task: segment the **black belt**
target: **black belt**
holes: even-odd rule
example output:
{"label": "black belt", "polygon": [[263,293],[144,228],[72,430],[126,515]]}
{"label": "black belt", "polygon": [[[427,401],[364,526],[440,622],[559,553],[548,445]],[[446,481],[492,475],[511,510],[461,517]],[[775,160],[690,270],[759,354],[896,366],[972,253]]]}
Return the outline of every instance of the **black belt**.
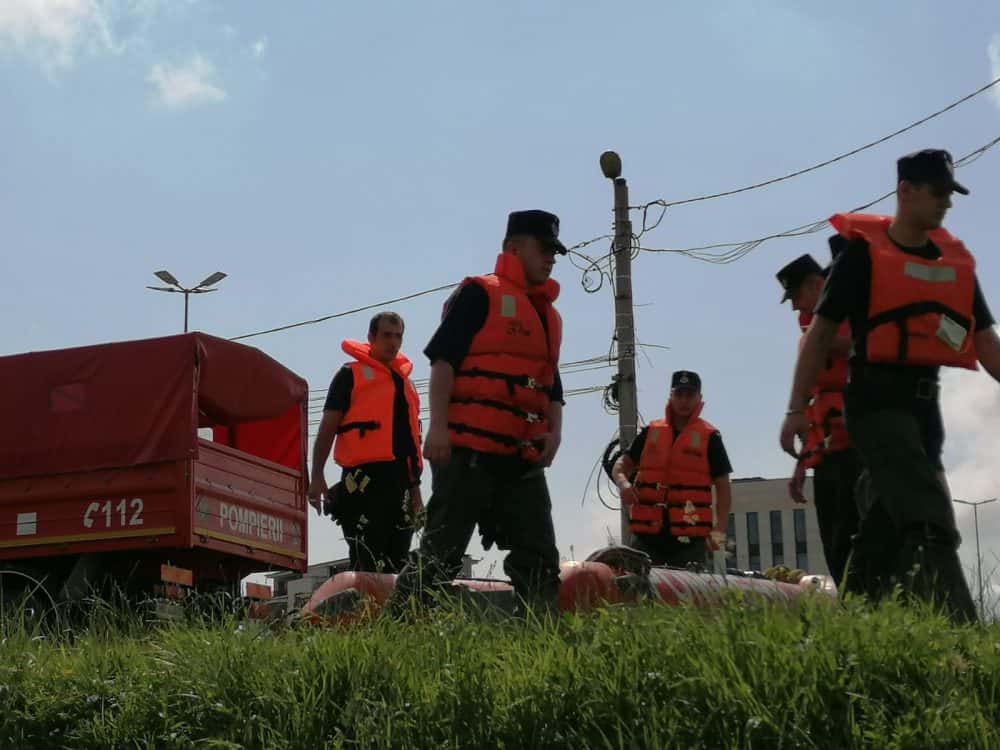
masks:
{"label": "black belt", "polygon": [[865,383],[870,383],[904,391],[915,398],[922,400],[935,400],[939,397],[940,387],[938,379],[926,377],[907,378],[905,374],[888,372],[884,370],[866,366],[861,369],[861,380]]}

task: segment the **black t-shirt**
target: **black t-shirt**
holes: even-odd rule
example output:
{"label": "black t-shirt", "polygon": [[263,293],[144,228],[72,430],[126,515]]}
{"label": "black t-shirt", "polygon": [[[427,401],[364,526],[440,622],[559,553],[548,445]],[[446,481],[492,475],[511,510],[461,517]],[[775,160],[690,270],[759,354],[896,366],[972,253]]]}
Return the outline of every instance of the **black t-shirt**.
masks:
{"label": "black t-shirt", "polygon": [[[406,463],[415,477],[418,470],[416,447],[410,428],[409,411],[405,396],[404,383],[401,376],[390,369],[395,387],[395,393],[393,411],[393,453],[396,461]],[[350,404],[354,382],[353,373],[349,365],[345,365],[337,372],[330,385],[324,407],[324,411],[340,411],[346,414]]]}
{"label": "black t-shirt", "polygon": [[[856,413],[888,408],[902,408],[926,411],[935,400],[916,399],[917,382],[922,379],[937,380],[940,367],[867,363],[866,356],[867,321],[870,299],[872,265],[867,241],[857,238],[845,243],[838,235],[831,239],[831,246],[837,245],[837,252],[814,313],[837,323],[849,318],[852,331],[853,349],[850,359],[850,379],[846,394],[847,409]],[[976,277],[973,305],[976,332],[981,331],[995,324]],[[902,252],[926,259],[939,259],[942,253],[932,242],[924,246],[913,248],[897,245]]]}
{"label": "black t-shirt", "polygon": [[[719,432],[713,432],[709,439],[708,448],[709,474],[713,480],[732,473],[731,463]],[[647,439],[649,427],[647,425],[639,432],[625,454],[638,466]],[[675,431],[673,436],[675,442],[680,433]]]}
{"label": "black t-shirt", "polygon": [[[485,324],[489,311],[489,299],[486,291],[478,283],[469,283],[460,288],[447,302],[444,318],[423,352],[432,363],[441,360],[449,362],[456,370],[467,355],[474,337]],[[550,400],[564,403],[561,378],[557,369],[555,376],[554,383],[550,391]],[[542,325],[546,326],[545,315],[539,315]]]}

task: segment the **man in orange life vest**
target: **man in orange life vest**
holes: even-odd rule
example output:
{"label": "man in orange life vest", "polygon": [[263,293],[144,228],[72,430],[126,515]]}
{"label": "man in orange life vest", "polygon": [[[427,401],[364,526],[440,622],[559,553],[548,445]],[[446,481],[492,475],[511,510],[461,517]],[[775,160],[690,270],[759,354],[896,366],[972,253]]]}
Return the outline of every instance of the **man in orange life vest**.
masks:
{"label": "man in orange life vest", "polygon": [[1000,381],[1000,340],[976,277],[974,259],[962,244],[941,226],[954,192],[969,194],[954,178],[951,156],[944,150],[925,150],[902,157],[897,162],[897,209],[894,217],[837,213],[830,222],[847,244],[835,259],[797,362],[789,405],[779,438],[783,448],[794,455],[794,436],[804,437],[808,428],[805,406],[842,321],[850,319],[853,343],[846,399],[847,428],[864,468],[858,485],[860,527],[854,541],[846,588],[874,599],[885,595],[896,583],[916,597],[937,601],[958,621],[976,620],[975,608],[956,552],[960,542],[941,460],[944,435],[940,410],[938,377],[940,366],[975,368],[979,362],[994,379]]}
{"label": "man in orange life vest", "polygon": [[[630,529],[635,535],[635,546],[650,555],[653,564],[685,567],[689,564],[706,565],[709,554],[724,544],[731,503],[730,462],[718,430],[699,416],[703,406],[700,377],[695,372],[679,371],[672,375],[670,395],[664,418],[655,420],[640,431],[630,447],[614,464],[612,476],[629,511]],[[716,498],[713,515],[713,486]]]}
{"label": "man in orange life vest", "polygon": [[400,351],[404,329],[403,319],[394,312],[380,312],[371,319],[367,343],[349,340],[342,342],[342,350],[355,360],[341,367],[331,383],[314,447],[311,482],[308,493],[311,504],[321,513],[320,499],[328,492],[323,468],[335,440],[334,461],[342,467],[342,480],[329,492],[329,512],[342,527],[348,545],[352,570],[398,572],[406,562],[415,523],[422,509],[419,483],[422,466],[420,451],[419,397],[409,378],[413,365]]}
{"label": "man in orange life vest", "polygon": [[420,545],[398,581],[391,608],[398,613],[411,595],[423,596],[428,587],[444,589],[460,569],[461,558],[478,523],[486,549],[495,541],[499,549],[510,550],[503,566],[522,602],[553,607],[559,588],[559,563],[544,468],[550,465],[561,443],[562,389],[558,368],[562,322],[553,305],[560,288],[551,277],[556,255],[568,252],[558,238],[559,218],[542,210],[511,212],[494,274],[466,278],[448,301],[441,324],[424,351],[431,361],[430,398],[431,417],[423,451],[433,471],[433,494],[428,504],[426,526]]}
{"label": "man in orange life vest", "polygon": [[[827,566],[839,589],[849,557],[853,534],[857,532],[858,514],[854,497],[854,488],[859,474],[859,464],[848,438],[844,414],[844,392],[847,382],[847,359],[851,345],[849,324],[843,322],[832,344],[828,360],[821,371],[806,408],[809,430],[789,490],[795,502],[806,503],[802,490],[806,470],[812,467],[815,508]],[[803,336],[810,323],[824,285],[826,272],[811,255],[805,254],[783,267],[776,276],[784,291],[781,302],[790,301],[793,311],[797,312]]]}

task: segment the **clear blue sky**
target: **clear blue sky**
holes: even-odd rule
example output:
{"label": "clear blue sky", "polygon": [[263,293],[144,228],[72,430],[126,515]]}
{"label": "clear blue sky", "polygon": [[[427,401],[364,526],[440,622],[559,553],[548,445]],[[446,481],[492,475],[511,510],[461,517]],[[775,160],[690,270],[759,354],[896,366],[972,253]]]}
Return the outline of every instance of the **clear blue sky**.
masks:
{"label": "clear blue sky", "polygon": [[[1000,6],[992,3],[870,2],[815,3],[499,2],[280,3],[141,0],[4,0],[0,13],[0,180],[2,354],[172,333],[181,328],[181,299],[144,290],[161,267],[192,284],[216,269],[230,274],[216,294],[192,299],[192,326],[220,336],[234,336],[432,287],[491,269],[508,210],[538,206],[559,213],[568,244],[606,233],[610,226],[611,189],[596,165],[601,150],[614,147],[622,156],[634,203],[714,192],[792,171],[881,136],[1000,76]],[[827,258],[824,233],[803,239],[773,241],[731,266],[710,265],[675,255],[640,254],[634,266],[640,340],[664,346],[639,359],[640,407],[648,419],[662,410],[669,371],[695,368],[705,378],[706,416],[722,430],[737,476],[783,476],[792,468],[776,442],[798,331],[772,274],[800,252]],[[672,248],[753,238],[849,209],[892,188],[896,156],[921,147],[946,147],[959,156],[1000,135],[1000,99],[986,94],[904,136],[836,165],[772,188],[671,210],[648,244]],[[586,475],[617,425],[593,394],[568,401],[563,447],[550,477],[560,549],[586,554],[618,520],[589,496],[581,507]],[[960,173],[973,195],[958,199],[947,223],[978,254],[980,279],[996,310],[1000,305],[995,213],[1000,201],[1000,147]],[[322,390],[341,361],[340,339],[364,336],[367,314],[252,340]],[[585,294],[577,271],[564,261],[557,268],[565,327],[565,361],[607,352],[612,323],[610,293]],[[406,349],[425,378],[428,366],[420,354],[444,300],[444,293],[395,306],[407,321]],[[313,522],[311,557],[316,561],[344,553],[337,528]],[[959,426],[953,467],[975,460],[975,416]],[[567,375],[566,388],[605,383],[610,370]],[[971,414],[998,410],[996,390],[976,382],[981,401]]]}

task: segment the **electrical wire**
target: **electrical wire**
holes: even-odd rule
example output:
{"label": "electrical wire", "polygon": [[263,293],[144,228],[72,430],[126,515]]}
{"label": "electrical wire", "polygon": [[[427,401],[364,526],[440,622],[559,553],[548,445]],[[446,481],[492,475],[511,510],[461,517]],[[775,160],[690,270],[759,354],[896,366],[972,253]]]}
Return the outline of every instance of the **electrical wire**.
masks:
{"label": "electrical wire", "polygon": [[[699,261],[716,264],[728,264],[738,261],[769,240],[804,236],[820,232],[829,226],[827,218],[815,221],[748,241],[710,244],[679,249],[640,247],[641,251],[657,253],[671,253],[683,255]],[[985,144],[955,161],[953,166],[960,168],[972,163],[980,158],[988,151],[1000,143],[1000,135]],[[894,195],[896,191],[892,190],[858,207],[852,209],[847,213],[854,213],[865,210]]]}
{"label": "electrical wire", "polygon": [[833,164],[872,148],[913,129],[959,106],[1000,84],[1000,76],[987,84],[940,109],[880,138],[808,167],[777,177],[737,188],[675,201],[668,201],[661,199],[630,208],[644,211],[651,206],[671,207],[720,198],[747,192],[795,178]]}
{"label": "electrical wire", "polygon": [[233,337],[229,340],[236,341],[292,329],[299,327],[321,323],[334,319],[385,306],[399,302],[406,301],[459,286],[457,282],[424,290],[392,299],[370,304],[309,320],[294,323]]}

